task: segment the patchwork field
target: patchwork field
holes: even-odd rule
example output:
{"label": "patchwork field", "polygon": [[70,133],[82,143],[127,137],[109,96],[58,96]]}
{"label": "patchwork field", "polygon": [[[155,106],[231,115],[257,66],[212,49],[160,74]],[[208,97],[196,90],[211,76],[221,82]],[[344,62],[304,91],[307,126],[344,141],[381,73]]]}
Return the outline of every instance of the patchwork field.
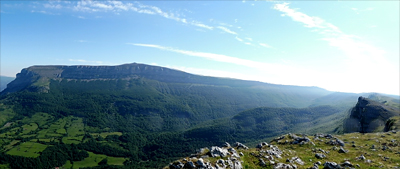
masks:
{"label": "patchwork field", "polygon": [[71,168],[76,169],[84,167],[91,167],[98,166],[98,163],[104,159],[107,158],[107,164],[110,165],[123,165],[123,162],[127,159],[125,158],[120,157],[120,158],[115,157],[111,157],[101,154],[97,154],[90,152],[88,152],[90,156],[81,161],[77,161],[73,162],[73,164],[69,161],[62,167],[67,168]]}
{"label": "patchwork field", "polygon": [[7,152],[7,154],[12,155],[22,156],[27,157],[38,157],[42,151],[46,149],[47,145],[39,144],[41,143],[30,142],[27,142],[23,143],[19,144],[21,145],[16,146]]}
{"label": "patchwork field", "polygon": [[[20,120],[14,121],[7,121],[13,116],[13,112],[1,108],[0,115],[5,115],[0,117],[1,122],[7,125],[1,126],[0,133],[0,141],[1,151],[6,152],[6,154],[18,156],[35,158],[40,156],[40,155],[47,147],[52,146],[57,143],[72,144],[79,144],[83,142],[83,139],[86,133],[90,134],[94,139],[100,137],[105,138],[110,135],[121,136],[122,132],[103,132],[105,131],[109,131],[109,129],[100,129],[92,128],[96,131],[104,131],[100,132],[92,133],[85,131],[85,126],[82,118],[70,116],[58,119],[46,113],[37,113],[29,118],[26,117]],[[77,168],[98,166],[98,163],[104,159],[107,159],[107,165],[121,165],[128,159],[121,157],[113,157],[102,154],[96,154],[92,152],[88,152],[90,157],[85,158],[81,161],[67,161],[63,168]],[[107,145],[116,149],[124,149],[118,144],[111,143]],[[10,167],[7,165],[0,165],[0,169]]]}

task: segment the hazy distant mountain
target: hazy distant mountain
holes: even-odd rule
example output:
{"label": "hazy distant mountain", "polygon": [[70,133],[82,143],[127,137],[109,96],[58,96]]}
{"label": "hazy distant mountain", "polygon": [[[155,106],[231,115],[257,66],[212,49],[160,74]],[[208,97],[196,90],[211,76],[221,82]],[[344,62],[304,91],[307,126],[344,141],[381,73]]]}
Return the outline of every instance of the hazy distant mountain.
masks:
{"label": "hazy distant mountain", "polygon": [[0,76],[0,91],[4,90],[7,86],[7,84],[11,82],[11,81],[15,79],[16,78],[4,76]]}
{"label": "hazy distant mountain", "polygon": [[[199,147],[230,140],[240,140],[244,142],[252,142],[260,139],[274,137],[285,132],[297,131],[310,133],[322,131],[327,132],[335,132],[345,116],[348,109],[355,105],[358,94],[335,93],[316,87],[308,87],[280,85],[234,79],[201,76],[162,67],[134,63],[116,66],[34,66],[23,69],[0,95],[0,128],[0,144],[4,148],[4,157],[12,168],[25,168],[36,165],[40,168],[49,168],[62,165],[67,168],[73,165],[94,163],[92,158],[85,158],[88,153],[91,157],[98,153],[109,160],[109,164],[134,166],[138,168],[159,168],[176,157],[186,155]],[[37,147],[33,153],[23,147]],[[67,155],[80,153],[79,158]],[[51,160],[57,153],[60,160]],[[33,160],[27,157],[38,157]],[[29,153],[19,153],[24,150]]]}

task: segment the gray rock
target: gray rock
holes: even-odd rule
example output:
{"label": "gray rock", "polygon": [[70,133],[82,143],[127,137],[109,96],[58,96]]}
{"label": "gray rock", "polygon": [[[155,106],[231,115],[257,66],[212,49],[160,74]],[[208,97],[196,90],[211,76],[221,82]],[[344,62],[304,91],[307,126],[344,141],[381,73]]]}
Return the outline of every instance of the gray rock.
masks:
{"label": "gray rock", "polygon": [[346,167],[353,167],[353,166],[349,161],[345,161],[345,162],[341,164],[341,166]]}
{"label": "gray rock", "polygon": [[346,146],[345,145],[344,141],[340,140],[341,139],[336,138],[336,142],[337,140],[338,145],[342,146]]}
{"label": "gray rock", "polygon": [[206,167],[206,166],[202,158],[199,158],[197,162],[196,162],[199,167]]}
{"label": "gray rock", "polygon": [[285,138],[285,136],[280,136],[282,137],[278,137],[272,140],[273,141],[279,142],[277,141],[281,140]]}
{"label": "gray rock", "polygon": [[232,146],[227,142],[226,141],[223,145],[223,147],[227,147],[228,148]]}
{"label": "gray rock", "polygon": [[341,153],[346,153],[350,150],[346,150],[342,147],[341,146],[338,152]]}
{"label": "gray rock", "polygon": [[227,150],[230,152],[231,152],[231,156],[234,157],[238,158],[239,156],[239,155],[236,150],[232,147]]}
{"label": "gray rock", "polygon": [[239,149],[242,148],[248,150],[246,149],[250,149],[248,147],[243,144],[239,142],[236,142],[235,144],[235,148],[236,146],[238,150]]}
{"label": "gray rock", "polygon": [[365,160],[366,159],[365,156],[361,155],[362,156],[357,157],[357,159],[361,160]]}
{"label": "gray rock", "polygon": [[304,162],[298,157],[292,157],[291,161],[295,162],[300,165],[304,165]]}
{"label": "gray rock", "polygon": [[260,149],[264,146],[268,146],[268,143],[264,142],[260,143],[255,147]]}
{"label": "gray rock", "polygon": [[317,159],[322,159],[327,157],[325,155],[320,153],[316,153],[315,156]]}
{"label": "gray rock", "polygon": [[281,163],[277,163],[274,167],[274,169],[297,169],[297,166],[295,165]]}
{"label": "gray rock", "polygon": [[324,169],[340,169],[341,168],[340,165],[336,164],[338,163],[332,162],[325,162],[324,165]]}
{"label": "gray rock", "polygon": [[259,158],[259,165],[263,167],[267,166],[266,165],[265,161],[263,159]]}
{"label": "gray rock", "polygon": [[228,154],[229,153],[227,149],[221,148],[216,146],[212,146],[210,152],[212,157],[226,157]]}

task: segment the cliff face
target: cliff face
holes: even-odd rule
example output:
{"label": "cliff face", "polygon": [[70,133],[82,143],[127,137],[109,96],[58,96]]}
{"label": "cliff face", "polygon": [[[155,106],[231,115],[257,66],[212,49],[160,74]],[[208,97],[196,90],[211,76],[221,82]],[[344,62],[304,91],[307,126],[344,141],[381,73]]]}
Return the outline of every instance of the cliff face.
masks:
{"label": "cliff face", "polygon": [[344,125],[344,132],[348,133],[351,132],[358,132],[365,133],[376,132],[385,130],[385,126],[390,118],[395,117],[400,115],[400,110],[386,105],[384,103],[375,101],[364,97],[359,97],[358,102],[355,107],[351,109],[350,116],[349,118],[345,120]]}
{"label": "cliff face", "polygon": [[194,75],[176,70],[142,64],[132,63],[134,64],[127,64],[115,66],[33,66],[23,69],[17,76],[15,80],[8,84],[6,89],[0,95],[20,91],[26,89],[36,91],[45,91],[48,87],[44,84],[48,84],[48,79],[65,79],[88,80],[92,80],[99,79],[103,80],[108,79],[108,80],[117,79],[128,79],[141,77],[145,77],[149,79],[153,79],[165,82],[174,82],[176,83],[188,81]]}

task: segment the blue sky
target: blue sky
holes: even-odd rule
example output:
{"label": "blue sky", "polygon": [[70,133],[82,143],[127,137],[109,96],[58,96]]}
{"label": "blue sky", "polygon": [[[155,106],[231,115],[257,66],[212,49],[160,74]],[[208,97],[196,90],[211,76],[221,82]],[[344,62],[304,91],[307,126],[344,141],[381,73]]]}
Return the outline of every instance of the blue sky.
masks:
{"label": "blue sky", "polygon": [[34,65],[116,65],[134,62],[162,66],[202,75],[225,77],[262,81],[267,83],[322,87],[331,91],[352,92],[377,92],[399,95],[399,1],[214,1],[36,1],[1,1],[1,76],[15,76],[21,69]]}

